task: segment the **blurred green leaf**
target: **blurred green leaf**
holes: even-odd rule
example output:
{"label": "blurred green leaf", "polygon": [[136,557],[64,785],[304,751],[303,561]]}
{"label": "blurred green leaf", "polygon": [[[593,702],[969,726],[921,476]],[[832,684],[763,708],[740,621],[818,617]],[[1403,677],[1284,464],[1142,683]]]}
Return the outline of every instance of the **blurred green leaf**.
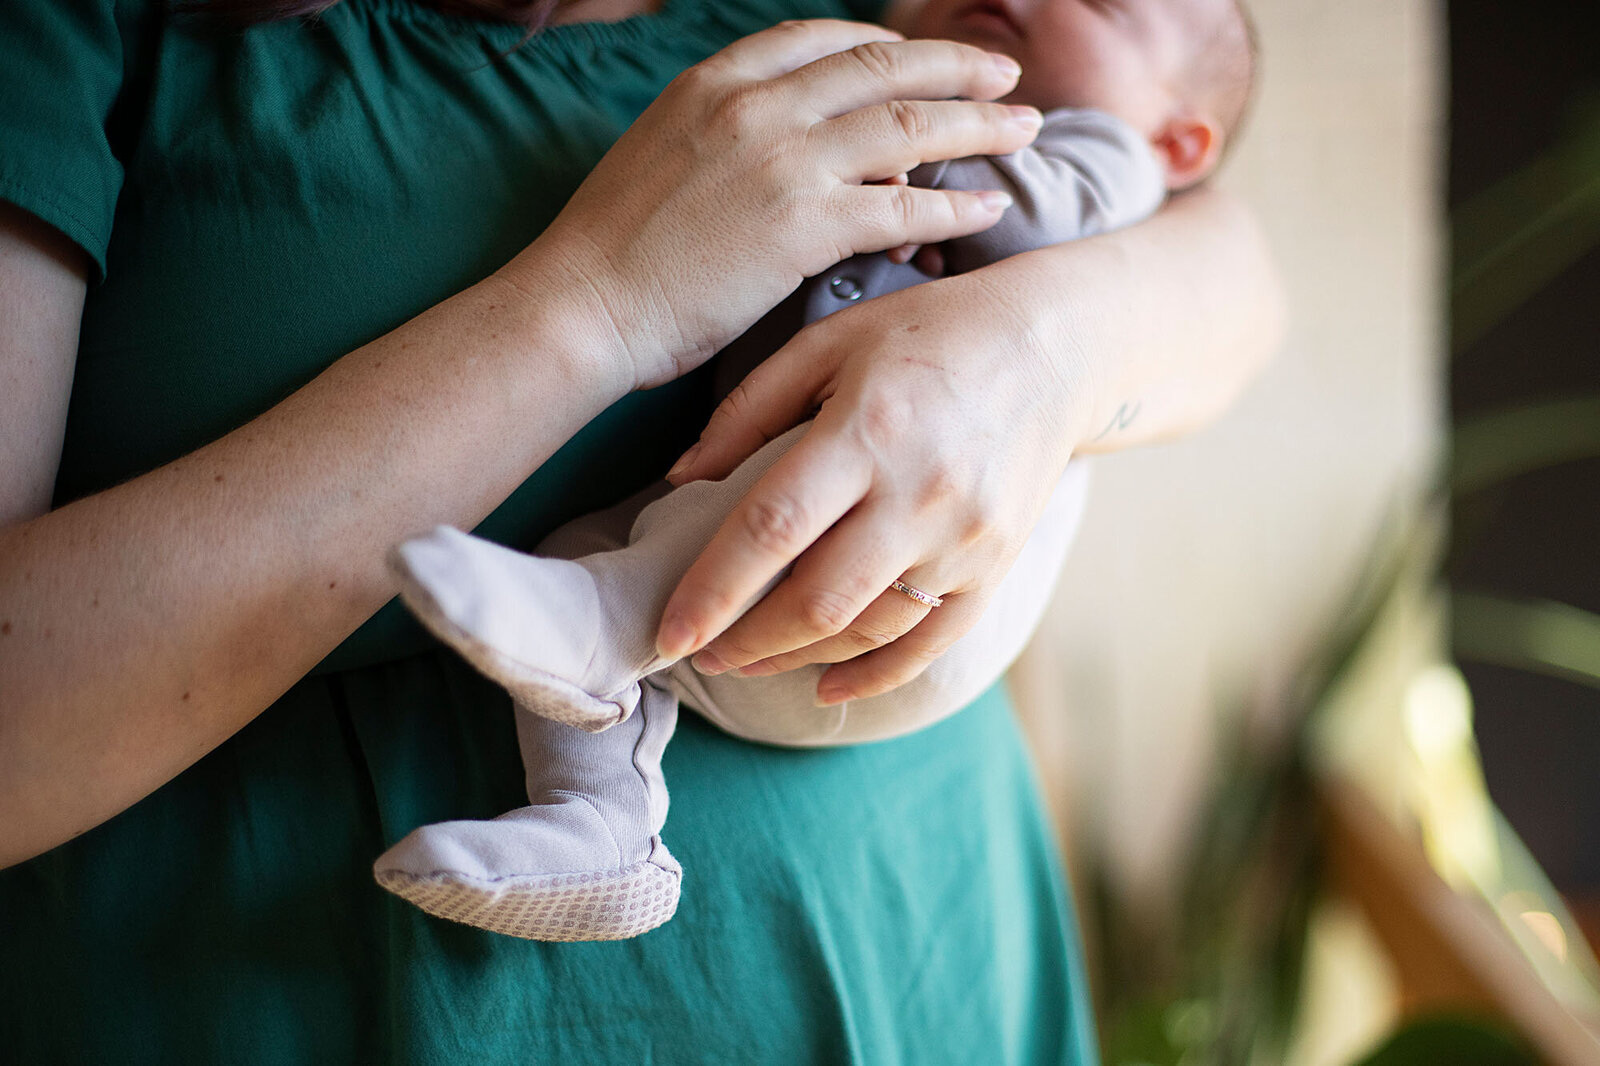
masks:
{"label": "blurred green leaf", "polygon": [[1103,1056],[1109,1066],[1178,1066],[1184,1059],[1184,1045],[1173,1041],[1167,1019],[1172,1005],[1161,999],[1155,998],[1127,1006],[1107,1034]]}
{"label": "blurred green leaf", "polygon": [[1471,418],[1456,425],[1451,466],[1451,489],[1458,498],[1508,478],[1563,462],[1600,457],[1600,396],[1584,396],[1535,403]]}
{"label": "blurred green leaf", "polygon": [[1600,105],[1592,102],[1575,114],[1568,133],[1555,147],[1458,207],[1452,221],[1454,271],[1451,280],[1452,346],[1460,353],[1600,242]]}
{"label": "blurred green leaf", "polygon": [[1487,1021],[1463,1017],[1438,1016],[1418,1019],[1405,1025],[1374,1052],[1359,1062],[1356,1066],[1539,1066],[1539,1059],[1512,1031]]}
{"label": "blurred green leaf", "polygon": [[1461,658],[1532,671],[1600,688],[1600,616],[1566,604],[1540,600],[1520,600],[1487,594],[1458,592],[1453,595],[1454,650]]}

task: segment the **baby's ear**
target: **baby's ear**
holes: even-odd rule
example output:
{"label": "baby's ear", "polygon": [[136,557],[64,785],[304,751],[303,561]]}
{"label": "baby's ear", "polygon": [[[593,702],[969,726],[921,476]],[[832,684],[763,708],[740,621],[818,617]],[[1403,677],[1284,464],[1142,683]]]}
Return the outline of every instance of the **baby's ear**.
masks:
{"label": "baby's ear", "polygon": [[1165,170],[1168,190],[1176,191],[1192,186],[1207,177],[1215,167],[1221,155],[1223,140],[1221,125],[1209,116],[1201,114],[1181,113],[1169,118],[1151,139],[1151,143]]}

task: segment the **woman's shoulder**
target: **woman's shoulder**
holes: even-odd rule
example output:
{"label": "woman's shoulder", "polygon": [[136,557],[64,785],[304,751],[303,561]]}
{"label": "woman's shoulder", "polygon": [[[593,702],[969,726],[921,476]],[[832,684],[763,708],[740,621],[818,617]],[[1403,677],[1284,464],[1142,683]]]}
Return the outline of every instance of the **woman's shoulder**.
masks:
{"label": "woman's shoulder", "polygon": [[135,78],[150,32],[163,11],[159,0],[8,0],[0,6],[0,196],[46,221],[85,248],[99,273],[103,273],[105,252],[122,175],[112,131],[126,85]]}

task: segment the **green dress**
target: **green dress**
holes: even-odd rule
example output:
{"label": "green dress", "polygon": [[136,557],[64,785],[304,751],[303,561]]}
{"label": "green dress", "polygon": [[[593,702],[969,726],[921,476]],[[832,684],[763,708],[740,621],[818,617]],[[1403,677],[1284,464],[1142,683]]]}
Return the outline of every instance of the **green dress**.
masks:
{"label": "green dress", "polygon": [[[998,690],[924,734],[854,749],[794,753],[737,742],[688,715],[665,760],[673,803],[665,834],[687,870],[677,918],[634,942],[564,945],[524,942],[429,918],[373,885],[370,861],[417,824],[449,818],[488,817],[519,804],[521,777],[507,697],[423,635],[391,604],[257,719],[182,775],[110,822],[0,876],[0,1059],[22,1063],[505,1063],[1090,1063],[1095,1057],[1080,958],[1062,879],[1011,710]],[[268,407],[338,357],[496,269],[545,225],[606,147],[677,71],[733,40],[784,17],[872,14],[867,0],[669,0],[662,12],[618,23],[558,26],[520,45],[521,30],[384,0],[344,0],[320,20],[235,29],[170,13],[148,0],[8,0],[0,6],[0,193],[78,241],[94,261],[57,493],[64,502],[170,461]],[[540,469],[481,528],[503,542],[528,547],[556,525],[642,486],[695,434],[709,408],[701,375],[618,402]]]}

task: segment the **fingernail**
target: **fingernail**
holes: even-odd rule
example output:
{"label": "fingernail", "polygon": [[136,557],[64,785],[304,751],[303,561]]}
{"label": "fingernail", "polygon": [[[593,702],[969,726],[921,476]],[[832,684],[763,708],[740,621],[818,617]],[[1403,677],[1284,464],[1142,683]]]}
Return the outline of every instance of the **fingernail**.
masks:
{"label": "fingernail", "polygon": [[698,636],[693,627],[680,618],[672,618],[664,621],[657,638],[657,652],[663,658],[675,660],[680,658],[694,647]]}
{"label": "fingernail", "polygon": [[996,70],[1004,76],[1012,79],[1019,78],[1021,71],[1021,67],[1013,58],[1002,54],[991,53],[991,59]]}
{"label": "fingernail", "polygon": [[848,699],[848,692],[841,687],[825,685],[819,688],[815,702],[817,706],[829,706],[844,702]]}
{"label": "fingernail", "polygon": [[703,449],[703,442],[697,442],[682,455],[667,473],[666,479],[676,484],[676,479],[686,472],[693,464],[694,460]]}
{"label": "fingernail", "polygon": [[692,662],[694,667],[699,673],[710,676],[714,676],[730,670],[730,665],[713,653],[708,651],[703,651],[694,656]]}
{"label": "fingernail", "polygon": [[778,667],[769,660],[762,660],[738,669],[734,671],[735,675],[742,677],[757,677],[770,676],[780,672]]}
{"label": "fingernail", "polygon": [[1037,131],[1042,125],[1042,113],[1035,108],[1021,105],[1006,105],[1010,115],[1009,121],[1014,125],[1032,131]]}
{"label": "fingernail", "polygon": [[984,207],[993,211],[1002,211],[1012,206],[1013,198],[1008,194],[1001,191],[985,191],[977,194]]}

